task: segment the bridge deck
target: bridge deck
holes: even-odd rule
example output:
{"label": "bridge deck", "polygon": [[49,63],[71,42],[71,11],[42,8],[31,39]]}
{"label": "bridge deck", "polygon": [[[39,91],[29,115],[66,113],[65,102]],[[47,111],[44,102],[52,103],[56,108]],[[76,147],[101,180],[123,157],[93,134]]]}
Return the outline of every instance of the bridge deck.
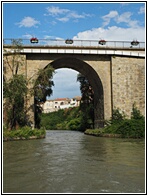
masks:
{"label": "bridge deck", "polygon": [[[104,50],[124,50],[128,51],[126,50],[135,51],[145,51],[145,48],[144,47],[140,48],[136,48],[131,46],[129,47],[120,47],[104,46],[71,46],[73,45],[69,46],[70,45],[63,46],[47,45],[23,45],[22,48],[31,49],[35,48],[40,49],[52,49],[50,48],[55,49],[92,49],[93,51],[93,49],[97,50],[95,49]],[[6,44],[2,47],[7,48],[14,48],[14,46],[12,45],[8,45]]]}
{"label": "bridge deck", "polygon": [[[125,47],[124,48],[120,47],[98,46],[59,46],[41,45],[23,45],[21,51],[21,53],[47,53],[70,54],[102,54],[113,55],[132,56],[145,57],[145,48],[141,48]],[[8,53],[13,53],[15,47],[11,45],[5,45],[3,46],[7,52]]]}

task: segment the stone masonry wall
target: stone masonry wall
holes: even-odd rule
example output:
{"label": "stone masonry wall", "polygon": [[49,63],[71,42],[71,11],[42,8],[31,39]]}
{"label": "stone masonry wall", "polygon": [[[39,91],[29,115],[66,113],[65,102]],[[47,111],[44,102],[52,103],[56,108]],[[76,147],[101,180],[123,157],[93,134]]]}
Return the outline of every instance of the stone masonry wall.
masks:
{"label": "stone masonry wall", "polygon": [[[88,61],[86,61],[97,73],[101,80],[103,86],[104,96],[104,118],[105,120],[109,120],[110,119],[112,114],[111,99],[111,86],[110,69],[110,57],[108,56],[104,56],[98,55],[98,57],[96,57],[95,55],[94,60]],[[99,92],[99,89],[98,90]]]}
{"label": "stone masonry wall", "polygon": [[143,58],[137,58],[131,57],[133,58],[127,57],[112,57],[112,88],[113,104],[113,108],[119,108],[122,112],[123,110],[128,117],[129,117],[131,116],[132,106],[135,102],[137,108],[140,110],[143,115],[145,115],[145,59]]}
{"label": "stone masonry wall", "polygon": [[[110,119],[112,113],[111,108],[111,87],[110,80],[111,82],[110,73],[110,58],[109,56],[99,55],[73,55],[71,56],[82,61],[83,63],[83,61],[91,66],[97,73],[101,80],[103,86],[104,96],[104,118],[108,120],[109,119]],[[66,58],[68,56],[69,58],[69,55],[58,54],[54,55],[50,55],[46,54],[42,55],[38,54],[38,56],[29,54],[27,61],[27,76],[28,78],[31,77],[34,79],[36,78],[36,74],[38,69],[43,69],[50,63],[59,58],[64,57]],[[81,65],[77,65],[75,66],[79,66]]]}

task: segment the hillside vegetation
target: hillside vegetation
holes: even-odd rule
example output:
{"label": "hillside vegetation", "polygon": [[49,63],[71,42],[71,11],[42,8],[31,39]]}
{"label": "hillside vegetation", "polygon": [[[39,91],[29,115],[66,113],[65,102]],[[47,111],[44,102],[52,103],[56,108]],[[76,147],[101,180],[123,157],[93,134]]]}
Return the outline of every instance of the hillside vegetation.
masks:
{"label": "hillside vegetation", "polygon": [[[58,111],[46,114],[43,113],[41,116],[41,127],[43,127],[47,130],[72,130],[85,131],[86,128],[90,128],[90,120],[84,119],[84,116],[81,110],[80,110],[78,106],[77,108],[71,108],[63,110],[64,109],[62,109]],[[85,121],[87,120],[87,122]]]}

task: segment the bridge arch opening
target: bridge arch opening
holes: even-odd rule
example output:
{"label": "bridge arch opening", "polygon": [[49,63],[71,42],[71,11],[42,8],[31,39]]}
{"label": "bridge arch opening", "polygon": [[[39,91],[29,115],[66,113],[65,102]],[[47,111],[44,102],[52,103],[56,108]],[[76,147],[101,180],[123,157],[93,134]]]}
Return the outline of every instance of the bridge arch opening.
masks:
{"label": "bridge arch opening", "polygon": [[81,96],[80,86],[80,82],[78,81],[77,80],[79,72],[78,72],[75,70],[68,68],[59,68],[61,69],[56,69],[52,79],[54,83],[54,86],[52,86],[52,93],[48,98],[48,99],[65,98],[73,98]]}
{"label": "bridge arch opening", "polygon": [[[69,68],[79,72],[87,78],[93,89],[94,93],[94,114],[95,120],[94,124],[95,128],[102,127],[104,124],[104,97],[103,86],[101,80],[99,76],[96,72],[90,65],[83,61],[79,59],[71,57],[65,57],[54,60],[50,63],[52,67],[56,70],[56,69],[65,68]],[[45,68],[46,70],[46,67]]]}

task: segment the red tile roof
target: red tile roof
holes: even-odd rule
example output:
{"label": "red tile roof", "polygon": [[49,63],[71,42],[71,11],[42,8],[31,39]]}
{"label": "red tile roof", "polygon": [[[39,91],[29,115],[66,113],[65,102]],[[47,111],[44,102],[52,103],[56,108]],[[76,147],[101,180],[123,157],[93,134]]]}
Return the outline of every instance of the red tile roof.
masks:
{"label": "red tile roof", "polygon": [[56,98],[58,99],[54,99],[54,101],[65,101],[70,99],[68,98]]}

